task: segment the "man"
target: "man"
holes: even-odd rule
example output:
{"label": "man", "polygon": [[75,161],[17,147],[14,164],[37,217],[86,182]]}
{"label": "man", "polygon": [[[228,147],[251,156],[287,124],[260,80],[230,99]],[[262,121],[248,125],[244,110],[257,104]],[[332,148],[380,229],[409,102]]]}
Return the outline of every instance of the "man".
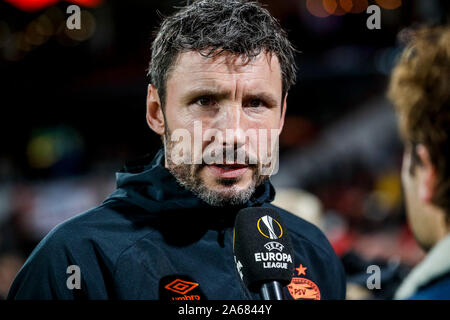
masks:
{"label": "man", "polygon": [[413,269],[396,293],[396,299],[450,299],[450,152],[450,27],[437,27],[422,29],[414,33],[411,42],[404,52],[392,75],[389,93],[398,113],[401,132],[405,142],[405,148],[402,169],[402,176],[408,220],[413,233],[418,243],[427,253],[425,259]]}
{"label": "man", "polygon": [[[295,81],[294,50],[276,20],[257,3],[240,0],[198,0],[164,20],[153,43],[147,102],[147,121],[151,129],[162,137],[164,147],[151,162],[147,159],[141,164],[129,166],[117,174],[117,189],[103,204],[56,227],[35,249],[17,276],[9,294],[9,299],[73,299],[77,298],[98,299],[259,299],[258,293],[249,291],[242,282],[234,261],[232,241],[235,216],[240,209],[247,207],[273,207],[274,190],[268,178],[276,166],[276,140],[283,126],[288,89]],[[278,209],[291,236],[295,252],[295,282],[284,293],[291,299],[343,299],[345,295],[345,275],[340,262],[323,234],[314,226],[283,210]],[[266,152],[261,152],[263,142],[269,143]],[[78,284],[76,274],[81,276]]]}

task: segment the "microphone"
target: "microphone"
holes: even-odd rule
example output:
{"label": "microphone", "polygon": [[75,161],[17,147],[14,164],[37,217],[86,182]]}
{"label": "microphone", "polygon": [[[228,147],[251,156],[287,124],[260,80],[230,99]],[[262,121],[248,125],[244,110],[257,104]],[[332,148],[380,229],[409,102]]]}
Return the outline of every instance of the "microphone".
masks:
{"label": "microphone", "polygon": [[291,281],[294,269],[292,244],[286,229],[279,214],[275,209],[258,207],[249,207],[239,211],[236,217],[233,238],[233,244],[234,256],[237,268],[243,282],[251,291],[260,293],[262,300],[283,300],[284,298],[282,287],[288,285]]}

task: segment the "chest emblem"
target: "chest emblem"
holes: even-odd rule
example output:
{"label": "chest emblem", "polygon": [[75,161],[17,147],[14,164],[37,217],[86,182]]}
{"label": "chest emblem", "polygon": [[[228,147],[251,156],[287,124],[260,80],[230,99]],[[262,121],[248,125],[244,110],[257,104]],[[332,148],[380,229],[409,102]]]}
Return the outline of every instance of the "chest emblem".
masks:
{"label": "chest emblem", "polygon": [[191,282],[179,279],[177,279],[172,282],[166,285],[165,288],[174,292],[184,295],[198,286],[198,283]]}
{"label": "chest emblem", "polygon": [[[296,300],[301,300],[305,299],[310,300],[320,300],[321,296],[320,291],[317,285],[312,281],[306,278],[302,277],[293,277],[290,284],[287,287],[292,297]],[[294,270],[298,271],[298,276],[305,275],[307,268],[300,264],[300,266]]]}

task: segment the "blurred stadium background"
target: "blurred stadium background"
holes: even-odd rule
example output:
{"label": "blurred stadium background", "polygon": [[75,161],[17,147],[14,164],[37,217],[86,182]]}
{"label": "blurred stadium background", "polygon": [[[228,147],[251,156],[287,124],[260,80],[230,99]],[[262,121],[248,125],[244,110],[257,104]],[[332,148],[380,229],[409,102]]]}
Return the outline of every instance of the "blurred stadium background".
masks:
{"label": "blurred stadium background", "polygon": [[[146,72],[150,56],[151,35],[161,18],[186,2],[170,0],[146,1],[79,0],[67,1],[0,0],[0,102],[2,113],[0,163],[0,299],[5,297],[14,276],[34,247],[51,228],[66,219],[98,204],[115,188],[115,174],[125,162],[157,150],[161,141],[148,127],[145,120]],[[272,180],[279,191],[275,201],[318,225],[325,233],[343,262],[348,275],[348,299],[391,299],[396,287],[408,272],[423,256],[406,224],[399,171],[402,149],[392,108],[385,97],[388,76],[410,28],[422,23],[437,24],[448,21],[450,3],[446,0],[261,0],[280,21],[298,50],[298,83],[289,93],[286,125],[280,140],[280,171]],[[367,265],[378,264],[382,269],[381,290],[366,289]],[[77,3],[81,8],[82,30],[66,29],[67,7]],[[368,30],[366,7],[373,4],[381,7],[381,30]]]}

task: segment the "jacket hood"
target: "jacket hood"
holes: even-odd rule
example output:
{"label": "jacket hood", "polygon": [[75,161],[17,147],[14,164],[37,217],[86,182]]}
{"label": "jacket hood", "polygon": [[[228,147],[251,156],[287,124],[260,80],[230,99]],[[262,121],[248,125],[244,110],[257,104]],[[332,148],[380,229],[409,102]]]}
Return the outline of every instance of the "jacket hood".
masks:
{"label": "jacket hood", "polygon": [[235,215],[240,208],[247,207],[256,207],[272,201],[275,195],[275,191],[272,185],[268,179],[262,184],[256,188],[255,192],[249,201],[244,206],[228,207],[215,207],[211,206],[199,198],[192,192],[180,185],[172,174],[164,166],[164,150],[160,149],[149,164],[149,156],[133,164],[126,165],[121,171],[116,173],[117,189],[104,201],[106,202],[117,199],[127,202],[144,210],[147,214],[151,213],[152,216],[164,213],[189,211],[190,214],[194,209],[197,213],[209,212],[208,217],[213,217],[220,218],[224,215],[230,217]]}

